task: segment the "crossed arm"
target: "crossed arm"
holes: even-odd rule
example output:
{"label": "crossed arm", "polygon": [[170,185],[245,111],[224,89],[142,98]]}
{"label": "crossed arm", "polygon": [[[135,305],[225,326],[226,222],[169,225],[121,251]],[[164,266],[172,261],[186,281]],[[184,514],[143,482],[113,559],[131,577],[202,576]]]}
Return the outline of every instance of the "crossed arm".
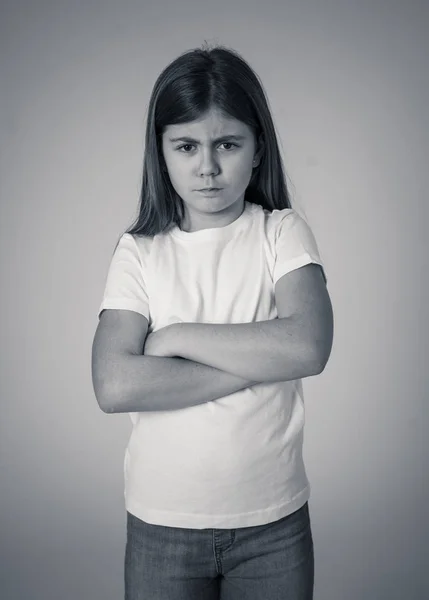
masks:
{"label": "crossed arm", "polygon": [[[330,354],[333,336],[333,320],[332,307],[321,270],[316,264],[310,264],[289,273],[280,278],[275,287],[275,296],[278,318],[267,321],[233,324],[177,323],[149,334],[144,342],[143,357],[140,350],[122,355],[97,352],[98,348],[110,347],[101,340],[95,344],[96,350],[93,354],[93,373],[100,406],[104,412],[111,413],[171,410],[190,407],[212,401],[261,382],[287,381],[318,374],[324,369]],[[105,327],[100,334],[109,338],[110,332]]]}
{"label": "crossed arm", "polygon": [[176,323],[147,336],[143,354],[161,357],[179,357],[212,367],[250,381],[266,382],[283,381],[314,375],[323,371],[330,355],[333,338],[333,318],[332,307],[320,267],[312,263],[284,275],[276,284],[275,297],[279,319],[248,323],[226,324]]}

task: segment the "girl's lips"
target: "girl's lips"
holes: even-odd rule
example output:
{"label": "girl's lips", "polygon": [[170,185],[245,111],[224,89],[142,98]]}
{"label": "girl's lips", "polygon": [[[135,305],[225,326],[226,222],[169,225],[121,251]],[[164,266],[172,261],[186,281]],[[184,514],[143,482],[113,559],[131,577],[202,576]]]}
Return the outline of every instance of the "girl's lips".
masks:
{"label": "girl's lips", "polygon": [[205,196],[215,196],[219,194],[222,190],[222,188],[213,188],[209,189],[205,189],[195,190],[197,191],[201,194]]}

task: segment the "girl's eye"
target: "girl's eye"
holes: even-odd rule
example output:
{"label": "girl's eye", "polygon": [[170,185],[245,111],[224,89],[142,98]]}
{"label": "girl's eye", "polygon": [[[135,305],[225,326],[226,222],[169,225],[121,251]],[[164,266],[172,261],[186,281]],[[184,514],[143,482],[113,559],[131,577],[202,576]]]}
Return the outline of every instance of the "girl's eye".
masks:
{"label": "girl's eye", "polygon": [[[225,146],[237,147],[236,144],[234,144],[230,142],[225,142],[221,144]],[[226,150],[229,150],[227,147]]]}
{"label": "girl's eye", "polygon": [[[183,151],[184,153],[188,153],[190,152],[186,149],[191,149],[194,147],[193,144],[185,144],[179,147],[178,146],[178,150]],[[226,151],[230,151],[232,148],[237,147],[237,145],[230,142],[225,142],[220,145],[227,146],[231,147],[229,148],[225,148]]]}

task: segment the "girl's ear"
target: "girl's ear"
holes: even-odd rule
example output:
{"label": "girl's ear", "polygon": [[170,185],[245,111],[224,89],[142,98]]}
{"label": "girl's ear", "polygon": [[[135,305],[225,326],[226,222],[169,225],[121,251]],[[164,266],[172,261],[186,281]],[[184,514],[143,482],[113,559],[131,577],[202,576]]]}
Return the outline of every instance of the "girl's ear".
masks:
{"label": "girl's ear", "polygon": [[253,165],[255,167],[259,166],[262,156],[264,152],[265,145],[264,144],[263,134],[261,133],[259,136],[257,146],[257,150],[254,156]]}

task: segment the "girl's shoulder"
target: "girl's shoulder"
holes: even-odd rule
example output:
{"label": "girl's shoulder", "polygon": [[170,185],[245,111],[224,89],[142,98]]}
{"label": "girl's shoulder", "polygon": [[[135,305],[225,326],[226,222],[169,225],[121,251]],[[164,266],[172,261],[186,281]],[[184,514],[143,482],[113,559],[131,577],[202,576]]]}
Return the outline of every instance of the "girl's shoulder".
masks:
{"label": "girl's shoulder", "polygon": [[148,236],[146,235],[124,232],[119,240],[128,243],[133,243],[140,247],[148,248],[152,245],[153,241],[153,236]]}
{"label": "girl's shoulder", "polygon": [[266,231],[268,235],[272,234],[275,235],[279,228],[284,225],[292,226],[307,220],[294,208],[286,208],[270,210],[255,204],[252,209],[255,215],[264,221]]}
{"label": "girl's shoulder", "polygon": [[153,242],[153,237],[144,235],[131,233],[127,232],[123,232],[119,237],[113,254],[120,253],[132,257],[141,262],[145,260],[149,256]]}
{"label": "girl's shoulder", "polygon": [[293,218],[297,216],[300,217],[299,212],[295,208],[269,209],[265,208],[259,204],[253,203],[249,203],[253,212],[257,214],[263,214],[266,220],[275,222],[280,221],[286,217]]}

